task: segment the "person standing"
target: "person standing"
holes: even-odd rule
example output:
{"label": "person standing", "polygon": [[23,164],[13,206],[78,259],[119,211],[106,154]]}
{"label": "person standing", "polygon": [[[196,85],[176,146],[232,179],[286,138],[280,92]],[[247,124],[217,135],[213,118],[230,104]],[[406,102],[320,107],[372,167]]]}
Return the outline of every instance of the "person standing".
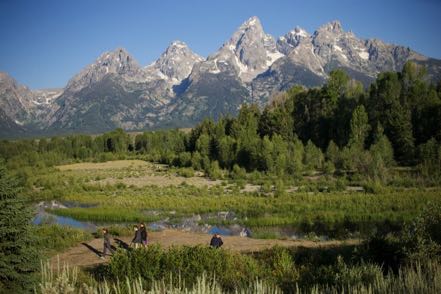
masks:
{"label": "person standing", "polygon": [[223,241],[220,236],[219,234],[214,234],[210,242],[210,246],[214,248],[219,248],[223,245]]}
{"label": "person standing", "polygon": [[107,228],[103,228],[102,230],[104,243],[103,246],[103,255],[100,257],[103,258],[110,253],[114,254],[114,251],[111,246],[110,235]]}
{"label": "person standing", "polygon": [[139,248],[141,245],[142,244],[141,231],[136,224],[133,228],[135,233],[135,234],[133,239],[131,243],[132,244],[134,245],[135,249]]}
{"label": "person standing", "polygon": [[145,249],[147,247],[148,239],[148,235],[145,224],[143,223],[141,223],[140,225],[141,237],[142,245]]}

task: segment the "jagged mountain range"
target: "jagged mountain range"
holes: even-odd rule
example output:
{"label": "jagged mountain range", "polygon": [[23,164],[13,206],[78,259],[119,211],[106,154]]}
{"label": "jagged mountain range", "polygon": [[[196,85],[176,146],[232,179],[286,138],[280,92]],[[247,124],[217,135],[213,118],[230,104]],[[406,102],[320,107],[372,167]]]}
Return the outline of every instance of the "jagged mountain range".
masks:
{"label": "jagged mountain range", "polygon": [[242,103],[256,103],[263,107],[274,93],[288,89],[296,84],[312,87],[322,85],[332,70],[338,68],[346,70],[350,76],[361,81],[366,85],[373,81],[378,73],[385,71],[400,71],[405,62],[412,60],[427,67],[429,78],[436,80],[441,79],[441,61],[421,55],[407,47],[388,44],[378,39],[360,39],[351,32],[344,31],[339,21],[334,21],[322,26],[312,34],[298,27],[277,39],[266,33],[258,17],[252,17],[242,24],[232,36],[213,54],[204,58],[193,52],[184,42],[174,41],[157,60],[144,68],[123,48],[103,53],[94,63],[87,66],[70,80],[64,89],[49,89],[33,91],[19,84],[5,73],[0,73],[0,137],[22,136],[28,134],[40,135],[74,133],[97,133],[121,127],[127,130],[140,130],[170,127],[189,127],[206,117],[218,118],[223,115],[236,113]]}

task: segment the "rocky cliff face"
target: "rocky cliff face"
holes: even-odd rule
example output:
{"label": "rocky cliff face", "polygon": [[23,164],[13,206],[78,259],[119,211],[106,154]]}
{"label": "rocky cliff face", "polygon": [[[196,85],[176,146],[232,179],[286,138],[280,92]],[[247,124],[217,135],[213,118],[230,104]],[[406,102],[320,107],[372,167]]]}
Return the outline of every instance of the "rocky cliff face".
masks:
{"label": "rocky cliff face", "polygon": [[[42,133],[100,132],[119,127],[129,130],[152,129],[162,127],[178,127],[191,126],[206,117],[218,118],[223,115],[236,113],[242,103],[256,103],[263,106],[274,93],[288,89],[297,84],[312,87],[324,84],[331,71],[337,68],[345,69],[350,76],[368,85],[380,71],[400,71],[405,62],[412,60],[426,66],[430,77],[434,80],[441,79],[441,61],[426,57],[406,47],[387,44],[380,40],[358,38],[354,33],[345,31],[338,20],[324,25],[311,34],[298,26],[276,40],[265,32],[259,19],[254,16],[243,23],[219,49],[205,59],[193,52],[183,41],[172,42],[156,61],[142,68],[124,48],[104,53],[70,80],[64,89],[42,90],[32,91],[20,85],[5,73],[0,73],[0,129],[13,130],[21,135],[27,129],[38,130]],[[1,131],[0,136],[8,136],[12,131]]]}
{"label": "rocky cliff face", "polygon": [[11,77],[6,73],[0,72],[0,108],[9,119],[19,125],[30,124],[36,119],[37,103],[36,97],[34,95],[31,90],[24,86],[19,84]]}

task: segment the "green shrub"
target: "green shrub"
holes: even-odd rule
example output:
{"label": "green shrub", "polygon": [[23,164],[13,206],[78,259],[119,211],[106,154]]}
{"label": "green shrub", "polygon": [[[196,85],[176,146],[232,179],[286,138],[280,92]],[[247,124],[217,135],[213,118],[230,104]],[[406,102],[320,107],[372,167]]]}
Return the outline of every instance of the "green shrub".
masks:
{"label": "green shrub", "polygon": [[280,233],[276,228],[272,227],[268,228],[253,228],[252,234],[252,238],[259,239],[279,239],[281,238],[281,234]]}
{"label": "green shrub", "polygon": [[325,173],[329,175],[333,175],[336,169],[334,164],[330,161],[326,161],[324,164],[324,165],[323,169]]}
{"label": "green shrub", "polygon": [[214,180],[217,179],[221,179],[223,178],[223,174],[221,169],[220,169],[218,161],[212,161],[210,165],[209,166],[208,170],[206,170],[207,176]]}
{"label": "green shrub", "polygon": [[226,290],[231,290],[244,288],[258,277],[261,276],[261,268],[257,262],[252,258],[248,256],[220,249],[220,250],[202,246],[190,247],[186,246],[174,247],[164,251],[159,245],[153,245],[145,249],[128,251],[119,251],[113,256],[109,265],[112,278],[122,280],[126,278],[133,279],[139,276],[148,283],[157,280],[165,279],[170,276],[180,276],[188,286],[192,285],[196,282],[196,278],[207,272],[209,275],[214,274],[222,288]]}
{"label": "green shrub", "polygon": [[272,190],[272,186],[270,181],[264,181],[261,187],[262,192],[265,193],[270,193]]}
{"label": "green shrub", "polygon": [[384,187],[383,186],[380,182],[376,180],[371,180],[373,181],[368,181],[364,183],[363,187],[366,192],[368,193],[379,194],[384,191]]}
{"label": "green shrub", "polygon": [[246,171],[245,169],[240,167],[239,165],[235,164],[234,165],[230,173],[230,178],[235,179],[246,179]]}
{"label": "green shrub", "polygon": [[193,169],[194,168],[180,168],[182,169],[178,169],[177,172],[178,175],[183,177],[188,178],[194,177],[195,173]]}
{"label": "green shrub", "polygon": [[36,235],[35,247],[43,251],[47,251],[49,254],[53,251],[60,251],[66,249],[75,245],[81,242],[89,240],[92,238],[92,235],[80,229],[76,229],[64,226],[56,225],[41,225],[33,227],[35,237]]}
{"label": "green shrub", "polygon": [[285,195],[286,193],[285,186],[283,180],[280,179],[276,181],[274,185],[274,196],[277,197],[281,197]]}
{"label": "green shrub", "polygon": [[273,283],[277,285],[286,293],[293,293],[297,288],[297,284],[299,280],[300,276],[300,272],[296,267],[293,259],[288,249],[281,247],[276,246],[269,250],[264,251],[259,259],[264,263],[267,268],[270,279]]}
{"label": "green shrub", "polygon": [[410,260],[425,260],[435,258],[441,256],[441,206],[434,204],[428,204],[421,214],[411,223],[406,225],[403,234],[402,239],[405,246],[405,252]]}

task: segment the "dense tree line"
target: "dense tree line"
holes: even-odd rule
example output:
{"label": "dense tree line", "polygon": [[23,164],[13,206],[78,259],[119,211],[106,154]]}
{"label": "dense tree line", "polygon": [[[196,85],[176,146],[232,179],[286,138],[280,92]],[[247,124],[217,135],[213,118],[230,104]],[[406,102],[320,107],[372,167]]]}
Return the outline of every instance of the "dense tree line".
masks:
{"label": "dense tree line", "polygon": [[83,160],[88,159],[107,160],[116,155],[129,155],[144,156],[148,159],[184,167],[191,167],[216,175],[221,168],[237,173],[257,170],[276,175],[297,175],[306,171],[320,170],[329,173],[336,171],[357,172],[372,178],[383,178],[388,167],[396,163],[403,165],[417,165],[424,175],[439,177],[441,156],[441,82],[436,86],[427,81],[424,68],[413,63],[407,63],[401,72],[391,72],[381,73],[369,89],[365,90],[360,82],[350,79],[346,73],[340,70],[332,71],[328,82],[321,88],[307,89],[297,86],[274,97],[269,105],[262,110],[255,105],[243,105],[237,117],[225,117],[216,122],[207,118],[187,133],[177,130],[160,131],[131,135],[120,129],[98,136],[76,135],[35,140],[3,141],[0,145],[0,152],[12,167],[25,163],[30,165],[40,162],[50,165],[69,159]]}

